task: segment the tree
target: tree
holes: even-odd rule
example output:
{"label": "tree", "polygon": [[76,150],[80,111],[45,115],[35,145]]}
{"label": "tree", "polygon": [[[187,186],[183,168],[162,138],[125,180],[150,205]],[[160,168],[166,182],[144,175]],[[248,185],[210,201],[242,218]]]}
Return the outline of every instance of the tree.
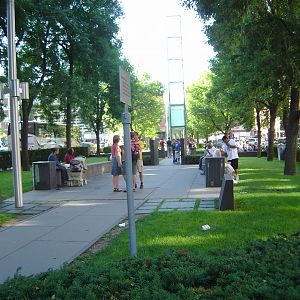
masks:
{"label": "tree", "polygon": [[131,109],[132,125],[132,129],[138,132],[141,137],[151,138],[156,136],[159,129],[161,119],[164,113],[164,108],[163,93],[164,91],[163,84],[157,81],[151,81],[149,74],[144,74],[141,78],[133,81],[132,88],[132,105]]}
{"label": "tree", "polygon": [[[76,104],[80,92],[84,87],[85,82],[82,71],[82,66],[87,63],[94,69],[93,59],[99,61],[112,48],[120,48],[120,43],[116,37],[118,30],[117,20],[123,13],[117,0],[107,1],[91,0],[87,1],[75,0],[60,1],[56,0],[52,1],[44,0],[38,1],[28,0],[21,0],[16,2],[16,34],[18,38],[17,46],[18,56],[18,77],[24,81],[30,81],[30,99],[22,101],[22,114],[23,124],[22,137],[23,169],[29,169],[28,144],[27,140],[28,132],[28,119],[34,103],[46,99],[49,103],[49,91],[52,100],[59,101],[66,117],[66,133],[68,147],[71,143],[72,112],[77,110]],[[0,15],[1,37],[6,36],[6,21],[5,6],[2,0],[0,7]],[[5,53],[6,44],[2,37],[0,45],[1,56],[6,58]],[[2,61],[4,68],[6,61]],[[101,70],[102,74],[108,70]]]}
{"label": "tree", "polygon": [[217,130],[210,120],[209,115],[205,113],[206,95],[209,90],[211,86],[211,81],[212,73],[206,73],[201,77],[199,81],[195,83],[188,87],[187,92],[187,128],[191,135],[196,135],[198,142],[201,137],[208,141],[208,137]]}
{"label": "tree", "polygon": [[290,120],[288,129],[287,140],[287,148],[290,154],[286,161],[285,175],[295,175],[296,165],[296,148],[297,128],[299,131],[299,121],[297,103],[297,97],[299,89],[300,75],[299,71],[300,55],[300,5],[300,1],[278,0],[271,1],[265,0],[252,0],[248,1],[236,0],[221,1],[217,0],[187,0],[181,2],[188,7],[195,9],[204,20],[209,20],[206,31],[210,41],[218,55],[232,58],[233,67],[240,65],[245,72],[249,64],[254,72],[252,73],[262,96],[257,99],[266,102],[270,115],[269,146],[268,161],[273,158],[273,147],[274,133],[273,126],[279,107],[286,101],[287,91],[291,90]]}

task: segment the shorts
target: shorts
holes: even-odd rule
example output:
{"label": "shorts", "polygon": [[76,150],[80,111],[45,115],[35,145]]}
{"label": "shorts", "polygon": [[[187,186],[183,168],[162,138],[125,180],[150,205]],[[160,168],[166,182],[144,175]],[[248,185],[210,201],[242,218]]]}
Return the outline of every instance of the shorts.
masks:
{"label": "shorts", "polygon": [[143,160],[137,160],[137,171],[138,173],[142,173],[143,171]]}
{"label": "shorts", "polygon": [[114,157],[112,160],[112,169],[111,173],[114,177],[115,176],[121,175],[121,167],[118,166],[118,163],[116,158]]}
{"label": "shorts", "polygon": [[[137,171],[137,162],[136,160],[132,160],[132,175],[136,175]],[[125,162],[124,160],[122,163],[122,175],[126,175]]]}
{"label": "shorts", "polygon": [[227,161],[230,163],[234,170],[238,169],[238,158],[230,160]]}

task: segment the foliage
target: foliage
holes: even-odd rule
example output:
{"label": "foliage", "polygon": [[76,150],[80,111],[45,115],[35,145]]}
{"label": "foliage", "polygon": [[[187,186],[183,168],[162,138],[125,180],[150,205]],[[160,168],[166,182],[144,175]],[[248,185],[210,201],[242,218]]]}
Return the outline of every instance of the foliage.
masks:
{"label": "foliage", "polygon": [[216,252],[211,252],[209,257],[189,253],[185,251],[170,252],[155,258],[150,257],[142,258],[128,258],[121,261],[100,266],[92,265],[84,261],[78,262],[59,271],[54,271],[27,278],[18,276],[0,286],[0,299],[114,299],[213,299],[218,298],[229,299],[296,299],[300,297],[299,280],[299,269],[300,233],[289,236],[284,235],[265,241],[260,241],[249,243],[244,248],[226,249]]}
{"label": "foliage", "polygon": [[210,116],[208,113],[209,99],[207,99],[207,92],[211,86],[211,82],[212,74],[208,73],[203,75],[197,83],[195,83],[188,87],[187,92],[187,126],[190,136],[197,135],[199,132],[199,137],[205,138],[207,140],[212,133],[216,131],[216,129],[211,121]]}
{"label": "foliage", "polygon": [[132,123],[132,129],[138,132],[140,137],[145,138],[151,138],[156,137],[159,130],[160,121],[162,117],[164,112],[164,108],[163,95],[164,89],[162,83],[155,81],[151,81],[149,74],[144,74],[141,78],[133,81],[132,92],[132,107],[131,111]]}
{"label": "foliage", "polygon": [[[66,123],[66,133],[67,145],[71,146],[71,131],[72,123],[82,99],[95,99],[95,88],[102,82],[109,85],[111,104],[107,109],[110,116],[121,106],[116,97],[118,90],[117,70],[121,55],[120,51],[121,43],[117,38],[118,28],[117,20],[122,16],[122,11],[118,1],[99,1],[95,0],[85,1],[78,0],[62,1],[47,1],[21,0],[16,2],[16,27],[18,59],[18,75],[21,80],[30,82],[30,100],[22,100],[22,117],[25,125],[22,131],[22,149],[27,153],[27,122],[35,103],[39,103],[39,108],[35,107],[35,112],[39,111],[47,121],[53,124],[58,117],[62,117]],[[2,66],[7,70],[5,49],[7,45],[5,37],[6,33],[6,21],[5,4],[1,2],[0,7],[0,53]],[[25,163],[29,164],[28,155],[25,155]]]}
{"label": "foliage", "polygon": [[215,0],[181,0],[182,4],[189,8],[196,10],[200,17],[206,21],[206,34],[217,55],[213,67],[213,72],[218,78],[217,82],[222,83],[218,89],[224,98],[228,94],[237,96],[231,98],[241,110],[242,122],[249,126],[252,118],[244,114],[248,111],[268,109],[270,114],[269,147],[268,159],[273,160],[274,126],[276,117],[281,106],[286,105],[289,93],[291,95],[291,110],[289,116],[291,126],[286,126],[287,146],[291,154],[288,158],[288,170],[285,174],[293,175],[296,169],[295,140],[299,129],[298,124],[300,115],[298,104],[293,102],[297,97],[292,98],[293,90],[299,91],[300,75],[299,71],[300,59],[300,5],[300,1],[277,0],[273,1],[257,0],[244,1],[238,0],[219,1]]}

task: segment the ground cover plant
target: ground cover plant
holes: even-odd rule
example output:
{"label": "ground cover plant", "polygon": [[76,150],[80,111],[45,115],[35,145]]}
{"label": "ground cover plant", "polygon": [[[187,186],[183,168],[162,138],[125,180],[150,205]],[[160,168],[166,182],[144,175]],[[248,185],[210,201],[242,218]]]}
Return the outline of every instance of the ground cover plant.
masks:
{"label": "ground cover plant", "polygon": [[52,271],[35,276],[25,278],[18,276],[0,286],[0,299],[144,299],[161,299],[165,300],[190,299],[300,299],[300,272],[299,268],[300,258],[300,233],[289,236],[282,236],[265,241],[255,241],[240,248],[211,252],[210,255],[197,255],[183,251],[169,252],[157,257],[127,258],[119,262],[104,264],[100,266],[79,260],[59,271]]}

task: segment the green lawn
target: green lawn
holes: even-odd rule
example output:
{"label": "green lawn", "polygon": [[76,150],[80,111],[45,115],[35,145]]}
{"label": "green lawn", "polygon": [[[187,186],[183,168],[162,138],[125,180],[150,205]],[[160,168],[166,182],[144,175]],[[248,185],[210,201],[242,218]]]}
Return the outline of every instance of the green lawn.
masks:
{"label": "green lawn", "polygon": [[[197,253],[207,253],[212,249],[222,249],[244,244],[247,240],[265,240],[270,237],[276,236],[280,233],[292,233],[300,230],[300,165],[298,165],[298,175],[293,177],[283,177],[283,161],[267,162],[265,158],[240,158],[240,183],[234,187],[236,210],[223,212],[217,211],[202,211],[159,213],[153,214],[137,223],[137,252],[139,256],[157,256],[171,249],[179,250],[183,249]],[[121,235],[114,239],[111,246],[100,252],[94,258],[94,263],[101,263],[119,258],[128,255],[128,232],[124,231]],[[212,229],[208,231],[201,231],[200,226],[208,223]]]}

